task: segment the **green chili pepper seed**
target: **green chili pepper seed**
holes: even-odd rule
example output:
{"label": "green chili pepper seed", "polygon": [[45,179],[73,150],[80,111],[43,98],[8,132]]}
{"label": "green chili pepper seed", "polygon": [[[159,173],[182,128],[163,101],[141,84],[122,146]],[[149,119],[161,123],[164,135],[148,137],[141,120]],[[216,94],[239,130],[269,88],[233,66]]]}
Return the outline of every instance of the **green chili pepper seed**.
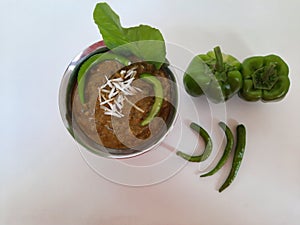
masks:
{"label": "green chili pepper seed", "polygon": [[233,160],[231,169],[229,174],[223,185],[220,187],[219,192],[221,192],[229,186],[233,181],[237,175],[239,169],[242,161],[245,150],[246,140],[246,130],[244,125],[240,124],[241,125],[238,125],[236,129],[237,133],[237,141]]}
{"label": "green chili pepper seed", "polygon": [[222,168],[226,162],[230,154],[233,147],[234,139],[233,135],[229,127],[223,122],[219,122],[219,126],[222,128],[225,133],[227,141],[227,143],[224,150],[223,154],[221,158],[215,167],[209,172],[200,176],[200,177],[204,177],[213,175],[214,174]]}
{"label": "green chili pepper seed", "polygon": [[159,112],[162,106],[163,100],[163,88],[161,83],[159,79],[154,76],[153,75],[144,73],[140,75],[140,78],[145,81],[152,84],[154,89],[155,96],[155,100],[150,112],[149,113],[147,117],[141,122],[141,126],[145,126],[149,124],[155,117]]}
{"label": "green chili pepper seed", "polygon": [[187,154],[180,151],[177,151],[176,154],[182,158],[188,161],[193,162],[201,162],[207,159],[210,155],[212,151],[213,146],[211,137],[209,135],[206,131],[206,130],[201,127],[195,123],[191,123],[190,125],[190,129],[191,128],[199,134],[203,139],[205,143],[205,148],[202,154],[197,156],[192,156]]}
{"label": "green chili pepper seed", "polygon": [[95,54],[82,63],[78,72],[77,78],[78,86],[78,92],[81,103],[84,104],[85,102],[85,97],[84,93],[86,76],[87,72],[91,69],[91,67],[98,63],[108,60],[115,60],[122,64],[122,65],[126,65],[126,66],[130,64],[130,62],[127,58],[108,52],[104,53]]}

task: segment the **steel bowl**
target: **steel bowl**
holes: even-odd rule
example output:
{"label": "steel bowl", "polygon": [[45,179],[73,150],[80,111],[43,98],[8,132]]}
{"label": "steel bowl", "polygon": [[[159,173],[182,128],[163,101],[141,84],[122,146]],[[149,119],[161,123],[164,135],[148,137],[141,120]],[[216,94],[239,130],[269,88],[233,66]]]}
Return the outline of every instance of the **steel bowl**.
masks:
{"label": "steel bowl", "polygon": [[79,68],[84,61],[91,56],[98,53],[102,53],[108,51],[108,49],[102,40],[93,44],[77,55],[69,64],[62,78],[59,91],[59,106],[61,117],[66,128],[72,136],[78,143],[82,147],[87,150],[100,156],[108,158],[117,158],[117,159],[133,157],[145,153],[158,146],[164,139],[172,129],[176,120],[178,112],[178,104],[179,100],[178,89],[179,91],[177,79],[171,69],[170,63],[165,63],[162,68],[166,74],[168,74],[170,80],[173,84],[171,88],[171,93],[172,109],[166,122],[167,130],[157,134],[157,137],[150,143],[145,144],[133,149],[130,148],[126,149],[114,149],[105,147],[90,139],[78,125],[73,118],[72,101],[72,93],[77,81],[77,75]]}

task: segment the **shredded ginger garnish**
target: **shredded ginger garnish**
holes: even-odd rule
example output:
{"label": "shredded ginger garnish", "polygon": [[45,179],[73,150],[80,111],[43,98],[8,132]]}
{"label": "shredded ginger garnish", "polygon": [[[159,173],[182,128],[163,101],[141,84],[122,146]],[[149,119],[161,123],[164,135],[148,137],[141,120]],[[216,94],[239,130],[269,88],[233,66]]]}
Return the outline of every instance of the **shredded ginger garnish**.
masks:
{"label": "shredded ginger garnish", "polygon": [[121,77],[109,79],[105,75],[106,82],[102,86],[98,88],[98,97],[100,104],[100,108],[104,110],[104,114],[114,116],[120,118],[124,117],[122,110],[124,105],[124,101],[126,101],[136,109],[139,111],[144,112],[143,110],[130,101],[128,99],[126,96],[131,96],[143,91],[140,88],[132,86],[132,82],[134,81],[136,73],[136,68],[138,67],[134,67],[128,70],[120,70]]}

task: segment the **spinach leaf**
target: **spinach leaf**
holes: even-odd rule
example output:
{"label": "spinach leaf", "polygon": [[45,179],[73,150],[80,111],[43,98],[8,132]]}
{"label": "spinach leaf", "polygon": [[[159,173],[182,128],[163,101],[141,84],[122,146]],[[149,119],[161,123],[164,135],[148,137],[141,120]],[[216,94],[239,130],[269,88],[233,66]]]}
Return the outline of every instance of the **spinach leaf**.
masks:
{"label": "spinach leaf", "polygon": [[147,25],[141,25],[133,27],[127,28],[123,28],[120,22],[119,16],[113,11],[107,3],[98,3],[95,8],[93,15],[95,23],[97,24],[100,32],[107,47],[113,51],[114,49],[121,50],[124,55],[124,51],[129,52],[134,55],[155,65],[156,68],[160,68],[165,61],[166,49],[163,37],[160,31],[154,28]]}
{"label": "spinach leaf", "polygon": [[124,30],[121,25],[119,16],[113,11],[107,3],[98,3],[95,8],[93,14],[94,20],[98,27],[106,45],[109,49],[112,49],[117,47],[128,43]]}
{"label": "spinach leaf", "polygon": [[131,44],[129,45],[131,52],[137,56],[150,62],[156,66],[156,68],[160,68],[160,66],[164,63],[166,54],[166,50],[164,40],[162,35],[159,30],[146,25],[141,25],[137,27],[126,28],[126,35],[128,39]]}

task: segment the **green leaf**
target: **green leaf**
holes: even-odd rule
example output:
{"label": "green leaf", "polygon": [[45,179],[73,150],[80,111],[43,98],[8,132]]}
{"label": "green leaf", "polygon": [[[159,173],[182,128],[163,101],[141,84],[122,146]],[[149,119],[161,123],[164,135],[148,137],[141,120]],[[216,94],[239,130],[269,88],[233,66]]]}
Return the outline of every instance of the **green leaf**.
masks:
{"label": "green leaf", "polygon": [[135,55],[149,62],[152,62],[158,69],[163,64],[165,60],[166,50],[164,40],[162,35],[160,31],[147,25],[141,25],[137,27],[133,27],[125,29],[126,31],[126,35],[130,44],[131,43],[133,44],[128,46],[132,47],[130,48],[131,52]]}
{"label": "green leaf", "polygon": [[156,66],[156,68],[160,68],[165,61],[166,51],[165,43],[162,35],[159,30],[154,28],[147,25],[141,25],[134,27],[127,28],[123,28],[121,25],[119,16],[113,11],[107,3],[98,3],[96,6],[93,14],[95,23],[97,24],[100,32],[107,47],[113,51],[120,53],[127,54],[123,51],[128,52],[146,61],[150,62]]}
{"label": "green leaf", "polygon": [[98,3],[95,8],[94,10],[93,17],[96,24],[97,24],[104,41],[106,45],[109,49],[112,49],[117,47],[128,43],[127,39],[124,34],[124,31],[120,23],[120,19],[118,15],[113,11],[107,3]]}

